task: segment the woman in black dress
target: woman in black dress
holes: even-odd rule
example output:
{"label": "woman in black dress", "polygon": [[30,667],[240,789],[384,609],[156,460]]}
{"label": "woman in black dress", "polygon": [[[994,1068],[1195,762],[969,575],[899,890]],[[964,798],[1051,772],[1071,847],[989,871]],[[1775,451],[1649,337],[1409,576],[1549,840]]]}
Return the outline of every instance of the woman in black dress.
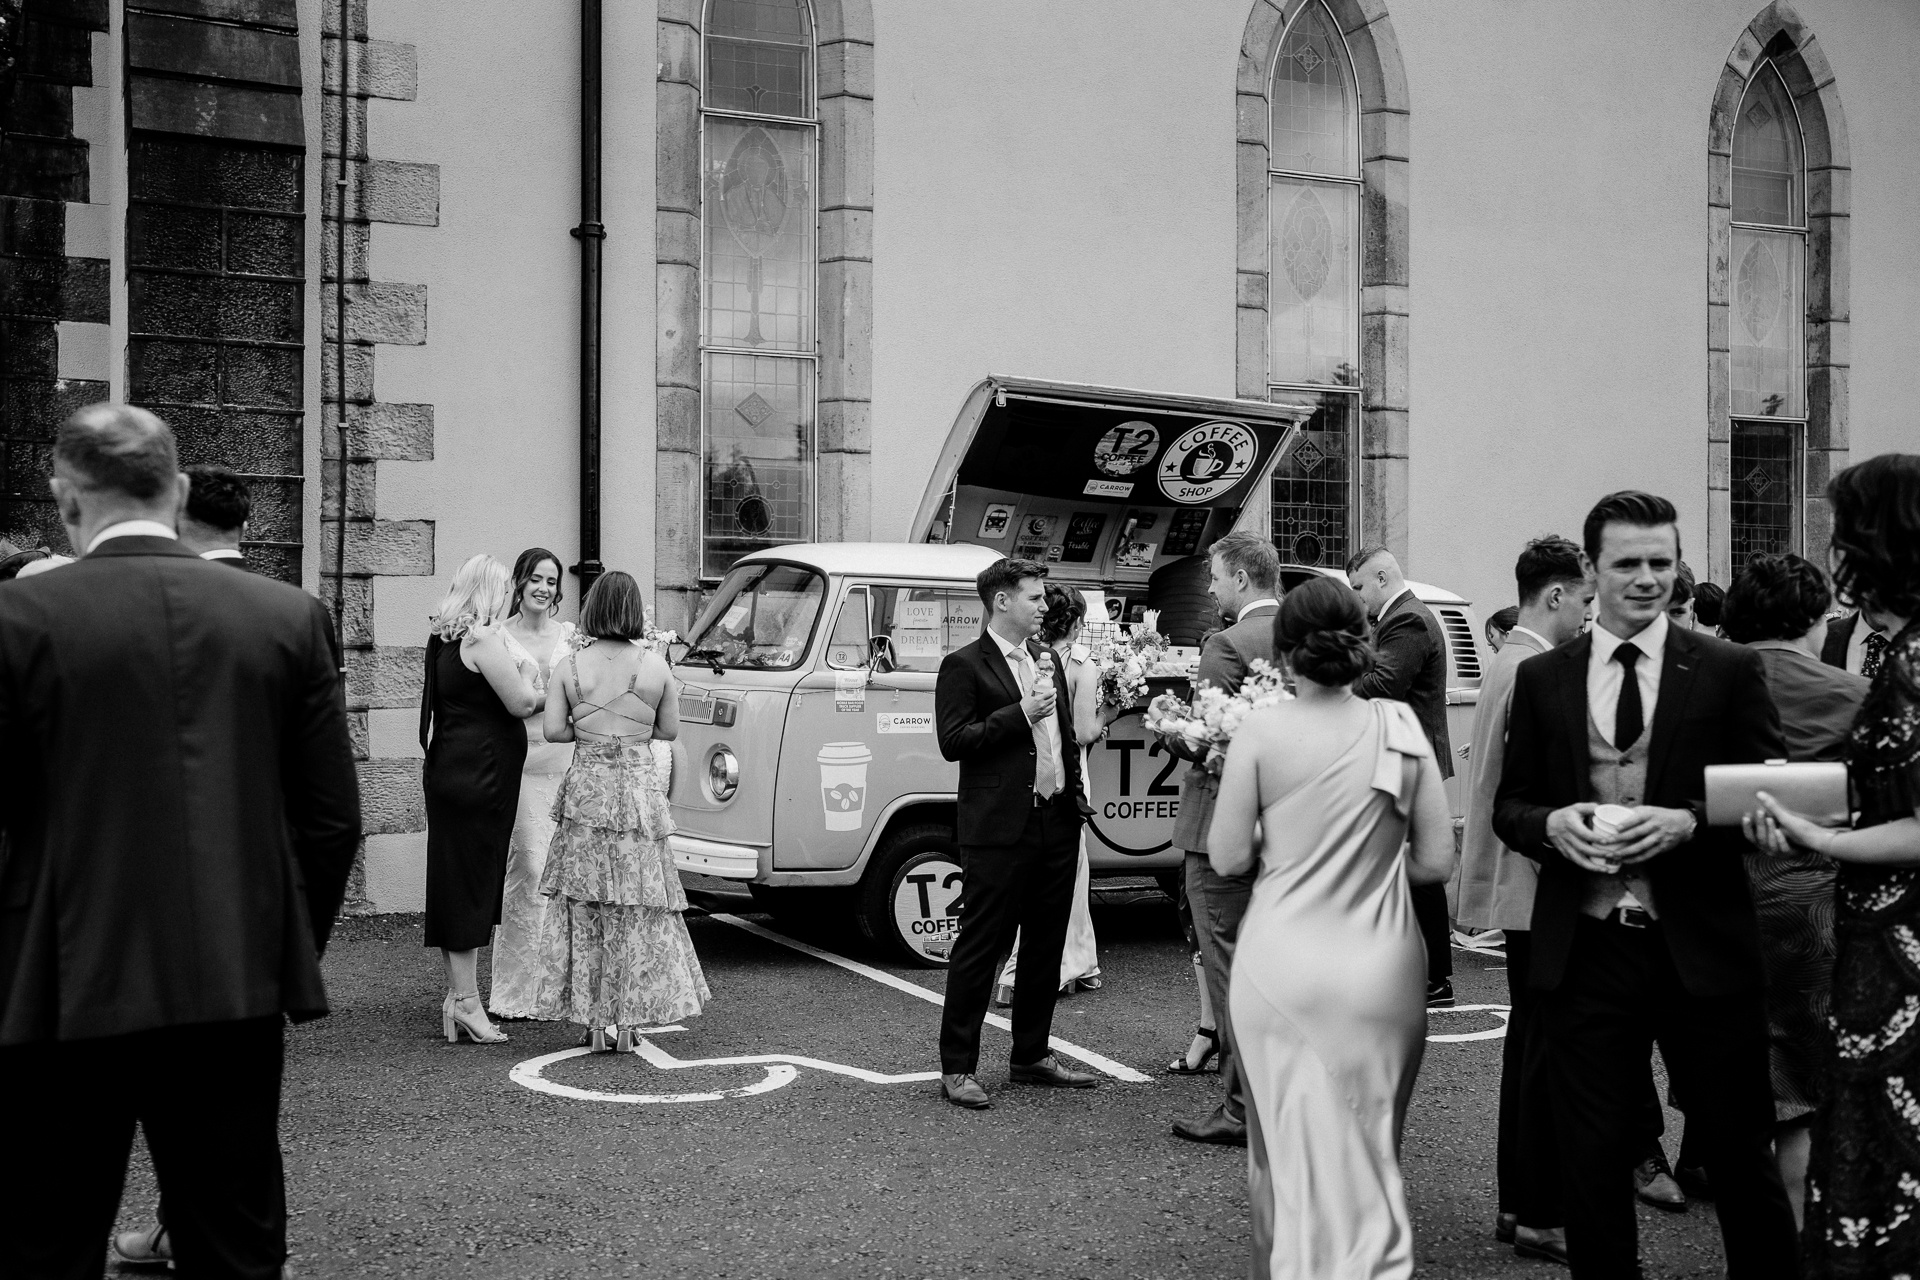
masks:
{"label": "woman in black dress", "polygon": [[1824,829],[1762,796],[1767,813],[1748,817],[1748,835],[1763,851],[1779,856],[1798,846],[1837,861],[1836,956],[1829,1004],[1836,1047],[1813,1128],[1803,1247],[1807,1275],[1822,1280],[1920,1274],[1920,456],[1887,454],[1849,468],[1831,481],[1828,493],[1833,512],[1832,553],[1837,590],[1892,635],[1849,736],[1846,752],[1857,811],[1851,829]]}
{"label": "woman in black dress", "polygon": [[481,1044],[508,1039],[491,1024],[477,994],[477,954],[500,921],[505,871],[527,745],[522,719],[541,709],[545,700],[522,674],[497,631],[509,607],[510,581],[506,568],[491,556],[477,555],[462,565],[433,620],[427,648],[420,732],[425,755],[423,781],[428,827],[425,945],[443,950],[449,985],[442,1011],[443,1033],[454,1043],[462,1032]]}

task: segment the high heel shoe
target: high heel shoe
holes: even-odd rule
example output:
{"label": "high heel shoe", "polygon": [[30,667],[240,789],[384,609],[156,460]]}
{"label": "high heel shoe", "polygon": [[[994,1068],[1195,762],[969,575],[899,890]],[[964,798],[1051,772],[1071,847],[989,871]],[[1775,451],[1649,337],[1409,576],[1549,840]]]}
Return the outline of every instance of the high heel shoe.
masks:
{"label": "high heel shoe", "polygon": [[1197,1064],[1190,1063],[1189,1057],[1191,1050],[1169,1062],[1167,1072],[1178,1075],[1192,1075],[1207,1074],[1209,1065],[1220,1051],[1219,1034],[1217,1028],[1197,1027],[1195,1029],[1195,1038],[1207,1041],[1209,1046],[1203,1051]]}
{"label": "high heel shoe", "polygon": [[[475,1044],[506,1043],[510,1038],[492,1025],[478,1004],[479,998],[477,992],[458,996],[449,993],[443,1004],[443,1030],[448,1043],[457,1043],[463,1031]],[[460,1006],[469,999],[475,1003],[475,1010],[471,1015]]]}
{"label": "high heel shoe", "polygon": [[616,1052],[622,1054],[634,1053],[638,1037],[636,1032],[633,1028],[622,1026],[618,1028],[616,1042]]}

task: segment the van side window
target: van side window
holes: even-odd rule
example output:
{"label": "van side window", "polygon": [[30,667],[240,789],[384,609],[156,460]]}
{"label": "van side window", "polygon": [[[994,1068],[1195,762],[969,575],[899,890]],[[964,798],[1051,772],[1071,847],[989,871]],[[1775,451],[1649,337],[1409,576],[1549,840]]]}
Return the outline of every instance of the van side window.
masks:
{"label": "van side window", "polygon": [[889,637],[896,671],[936,672],[944,656],[980,637],[984,624],[984,607],[975,592],[934,587],[874,586],[873,634]]}
{"label": "van side window", "polygon": [[872,629],[872,601],[867,586],[855,586],[848,590],[828,642],[826,661],[829,668],[850,669],[865,666],[869,653],[869,637],[875,633]]}

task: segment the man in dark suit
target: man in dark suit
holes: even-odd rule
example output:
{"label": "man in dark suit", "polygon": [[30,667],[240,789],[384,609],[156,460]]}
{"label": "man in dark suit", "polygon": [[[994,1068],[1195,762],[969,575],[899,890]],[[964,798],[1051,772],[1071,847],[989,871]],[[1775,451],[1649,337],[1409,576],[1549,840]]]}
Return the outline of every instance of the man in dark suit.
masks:
{"label": "man in dark suit", "polygon": [[1876,617],[1856,610],[1832,621],[1829,625],[1820,656],[1823,663],[1870,680],[1877,674],[1891,641],[1886,625]]}
{"label": "man in dark suit", "polygon": [[[1443,779],[1454,775],[1446,715],[1447,640],[1435,615],[1411,593],[1394,553],[1377,545],[1362,550],[1348,562],[1348,578],[1374,623],[1374,643],[1379,656],[1375,668],[1352,686],[1358,696],[1400,700],[1412,708],[1431,745]],[[1428,1006],[1453,1006],[1450,924],[1444,884],[1415,885],[1411,897],[1428,956]]]}
{"label": "man in dark suit", "polygon": [[184,469],[190,483],[187,500],[179,521],[179,537],[182,546],[204,559],[223,563],[234,568],[249,569],[241,544],[251,509],[250,491],[232,469],[218,464],[198,464]]}
{"label": "man in dark suit", "polygon": [[[1758,653],[1670,623],[1666,612],[1679,557],[1677,515],[1667,500],[1630,490],[1604,497],[1587,518],[1583,541],[1597,572],[1598,620],[1588,635],[1522,663],[1516,678],[1493,828],[1505,844],[1541,863],[1532,918],[1530,984],[1537,991],[1563,1176],[1568,1251],[1575,1278],[1639,1276],[1631,1171],[1641,1154],[1646,1063],[1654,1041],[1701,1137],[1732,1279],[1798,1275],[1796,1228],[1770,1145],[1773,1118],[1762,956],[1739,830],[1704,827],[1704,770],[1710,764],[1755,762],[1786,755]],[[1602,803],[1631,811],[1612,831],[1593,822]]]}
{"label": "man in dark suit", "polygon": [[[1225,1097],[1215,1109],[1199,1121],[1175,1120],[1173,1134],[1191,1141],[1245,1146],[1247,1139],[1245,1091],[1232,1041],[1227,995],[1235,942],[1251,896],[1255,871],[1229,878],[1215,873],[1208,858],[1206,839],[1217,797],[1218,779],[1203,766],[1204,757],[1172,742],[1169,749],[1193,762],[1183,777],[1179,810],[1171,840],[1185,854],[1185,886],[1220,1044],[1220,1058]],[[1278,558],[1270,541],[1253,533],[1228,533],[1211,547],[1209,594],[1232,625],[1210,636],[1204,643],[1195,685],[1212,685],[1229,694],[1237,693],[1254,660],[1274,661],[1273,626],[1278,610]]]}
{"label": "man in dark suit", "polygon": [[944,758],[959,762],[957,835],[966,877],[955,944],[950,959],[941,1030],[942,1095],[955,1105],[980,1110],[992,1104],[976,1076],[980,1035],[997,969],[1018,931],[1022,939],[1014,986],[1010,1081],[1058,1087],[1092,1088],[1096,1077],[1062,1067],[1048,1047],[1086,804],[1068,691],[1054,673],[1054,653],[1033,641],[1044,615],[1044,566],[1028,560],[1001,559],[981,572],[976,583],[989,618],[984,636],[944,657],[936,678],[936,736]]}
{"label": "man in dark suit", "polygon": [[297,588],[208,564],[177,544],[174,524],[187,492],[170,431],[150,413],[94,404],[63,423],[55,446],[53,494],[80,561],[0,588],[0,805],[9,850],[0,869],[0,1096],[17,1099],[0,1168],[0,1225],[10,1276],[99,1276],[136,1122],[144,1130],[164,1197],[175,1259],[186,1275],[278,1277],[286,1256],[284,1191],[277,1131],[284,1023],[327,1011],[318,957],[341,899],[360,831],[357,788],[325,609]]}

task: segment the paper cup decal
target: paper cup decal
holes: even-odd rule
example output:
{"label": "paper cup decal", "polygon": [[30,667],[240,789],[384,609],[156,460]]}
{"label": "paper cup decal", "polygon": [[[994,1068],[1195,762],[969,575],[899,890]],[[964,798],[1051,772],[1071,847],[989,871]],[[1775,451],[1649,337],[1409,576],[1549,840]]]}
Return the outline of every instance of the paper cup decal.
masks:
{"label": "paper cup decal", "polygon": [[859,830],[863,824],[868,768],[872,758],[871,750],[865,743],[855,742],[825,743],[818,755],[826,830],[849,831]]}

